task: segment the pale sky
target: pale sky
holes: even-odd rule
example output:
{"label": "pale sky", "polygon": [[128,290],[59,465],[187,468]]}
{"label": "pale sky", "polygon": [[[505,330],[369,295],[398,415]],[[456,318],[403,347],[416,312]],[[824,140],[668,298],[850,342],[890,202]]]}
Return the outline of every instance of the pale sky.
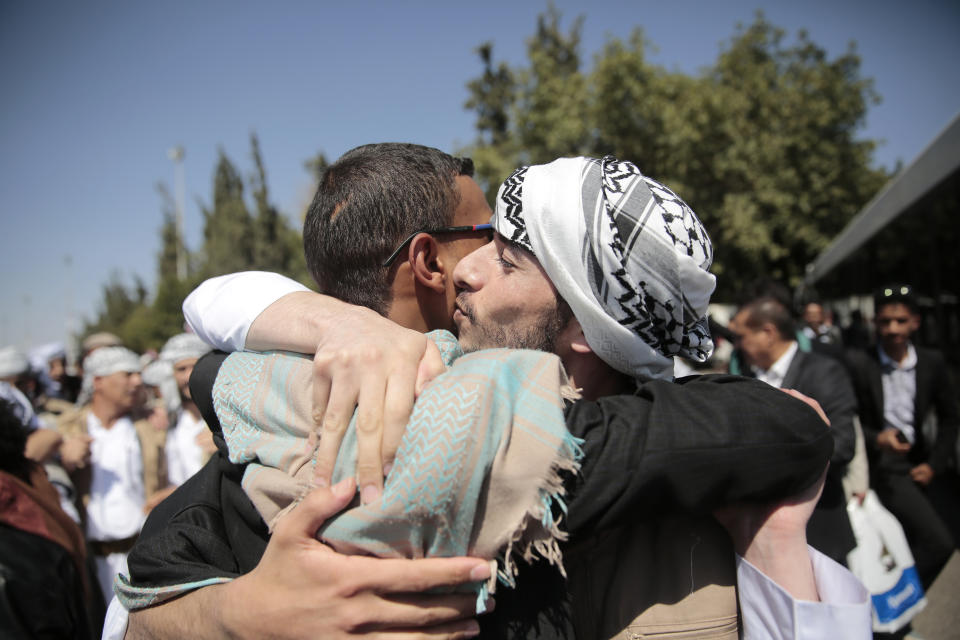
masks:
{"label": "pale sky", "polygon": [[[9,0],[0,4],[0,209],[3,215],[0,344],[25,347],[66,338],[68,328],[95,316],[103,285],[114,271],[131,284],[135,273],[153,288],[162,204],[153,185],[163,180],[173,187],[174,169],[167,150],[179,144],[185,148],[186,236],[192,250],[202,244],[199,201],[209,203],[218,146],[223,148],[245,175],[250,173],[249,133],[259,134],[273,203],[296,220],[312,185],[302,163],[320,150],[332,159],[360,143],[407,140],[451,150],[474,139],[474,115],[463,108],[467,82],[482,71],[473,48],[492,39],[496,58],[525,65],[525,43],[547,3],[494,1],[468,5],[452,2],[244,2],[210,1],[45,3]],[[871,108],[861,136],[883,140],[874,160],[887,168],[913,159],[960,110],[960,4],[952,0],[868,1],[598,1],[587,3],[557,1],[566,29],[578,14],[585,15],[582,54],[587,67],[608,34],[623,38],[640,25],[657,48],[651,61],[690,73],[712,63],[738,22],[751,23],[756,8],[792,35],[802,27],[834,58],[856,41],[864,76],[871,77],[884,102]]]}

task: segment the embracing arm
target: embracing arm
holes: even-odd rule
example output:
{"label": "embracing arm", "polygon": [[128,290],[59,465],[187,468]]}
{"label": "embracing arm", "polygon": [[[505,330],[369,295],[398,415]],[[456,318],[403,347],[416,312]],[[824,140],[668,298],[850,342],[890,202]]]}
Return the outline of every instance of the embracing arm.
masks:
{"label": "embracing arm", "polygon": [[314,533],[325,520],[346,506],[356,492],[351,478],[329,489],[319,488],[304,498],[300,505],[280,522],[259,564],[250,572],[227,583],[200,588],[173,600],[130,613],[126,638],[133,640],[188,637],[203,638],[337,638],[355,634],[421,629],[432,637],[451,639],[475,636],[479,629],[473,617],[475,596],[462,594],[422,595],[423,590],[488,579],[490,568],[486,561],[464,558],[415,560],[381,559],[337,554],[314,538]]}
{"label": "embracing arm", "polygon": [[314,419],[323,433],[317,467],[317,478],[330,482],[339,446],[358,402],[358,480],[365,503],[374,500],[382,489],[383,467],[393,459],[396,444],[412,409],[414,392],[445,369],[438,350],[423,334],[399,326],[371,310],[313,292],[281,275],[264,272],[244,272],[206,280],[184,301],[183,310],[188,323],[204,341],[223,351],[255,350],[278,350],[315,354],[313,394]]}
{"label": "embracing arm", "polygon": [[[273,305],[286,296],[294,294],[306,294],[321,297],[297,282],[276,273],[248,271],[207,279],[184,300],[183,310],[186,321],[198,336],[213,347],[225,351],[239,351],[248,348],[249,334],[257,319]],[[293,317],[292,322],[302,324],[305,320]],[[281,326],[275,328],[279,335],[285,328]]]}
{"label": "embracing arm", "polygon": [[654,518],[663,513],[689,512],[704,513],[733,502],[772,502],[797,494],[815,484],[828,463],[833,449],[832,435],[817,413],[803,402],[761,382],[734,376],[719,375],[688,378],[679,383],[655,381],[644,384],[636,395],[623,395],[576,403],[567,414],[567,424],[572,434],[584,439],[582,473],[569,482],[572,493],[567,523],[571,536],[633,520]]}

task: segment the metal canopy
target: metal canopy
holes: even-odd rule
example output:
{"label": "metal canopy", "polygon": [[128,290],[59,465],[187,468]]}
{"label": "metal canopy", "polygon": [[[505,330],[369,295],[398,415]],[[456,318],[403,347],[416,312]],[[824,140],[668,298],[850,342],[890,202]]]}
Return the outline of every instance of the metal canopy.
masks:
{"label": "metal canopy", "polygon": [[850,222],[826,249],[806,268],[805,285],[811,285],[829,272],[896,217],[904,213],[914,204],[944,180],[960,168],[960,114],[958,114],[912,163],[891,180]]}

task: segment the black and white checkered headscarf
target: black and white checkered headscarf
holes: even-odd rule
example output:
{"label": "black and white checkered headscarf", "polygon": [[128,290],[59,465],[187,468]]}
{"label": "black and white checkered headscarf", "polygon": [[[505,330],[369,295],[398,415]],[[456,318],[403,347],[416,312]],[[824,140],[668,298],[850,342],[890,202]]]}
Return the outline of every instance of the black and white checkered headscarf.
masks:
{"label": "black and white checkered headscarf", "polygon": [[704,228],[692,210],[667,187],[643,175],[634,164],[608,156],[603,158],[562,158],[551,163],[520,168],[505,181],[499,190],[493,222],[498,233],[533,253],[582,326],[587,342],[597,355],[615,369],[638,378],[670,378],[673,374],[673,355],[702,362],[711,355],[713,347],[706,321],[707,306],[715,285],[715,277],[707,271],[712,263],[712,246]]}

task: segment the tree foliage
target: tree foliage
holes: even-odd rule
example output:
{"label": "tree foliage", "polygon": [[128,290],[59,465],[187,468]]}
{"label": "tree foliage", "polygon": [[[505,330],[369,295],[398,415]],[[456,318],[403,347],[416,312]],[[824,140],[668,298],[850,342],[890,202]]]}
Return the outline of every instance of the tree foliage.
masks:
{"label": "tree foliage", "polygon": [[[157,190],[161,200],[160,250],[157,255],[157,287],[152,297],[138,277],[130,289],[116,273],[104,287],[103,298],[97,319],[86,324],[80,337],[99,331],[109,331],[119,336],[128,347],[139,352],[160,348],[168,338],[184,330],[182,301],[204,278],[242,270],[257,269],[280,272],[306,283],[310,281],[304,259],[300,232],[289,224],[286,217],[270,202],[265,165],[257,136],[251,134],[252,172],[245,183],[239,170],[221,149],[213,177],[212,201],[209,206],[201,203],[204,221],[203,244],[196,253],[189,251],[177,229],[175,204],[166,185],[158,184]],[[187,255],[188,274],[183,280],[179,277],[177,267],[178,250]],[[321,153],[313,162],[325,161]],[[246,193],[248,187],[252,202],[248,203]]]}
{"label": "tree foliage", "polygon": [[609,38],[594,58],[592,68],[584,71],[580,62],[581,18],[565,33],[553,6],[539,18],[535,34],[527,42],[528,65],[517,68],[494,62],[491,44],[478,49],[484,72],[467,85],[471,95],[465,106],[476,113],[477,139],[466,151],[477,161],[477,174],[490,197],[514,167],[572,155],[613,156],[633,161],[647,174],[671,186],[698,212],[715,242],[719,299],[733,297],[742,284],[760,276],[770,276],[790,285],[798,284],[806,267],[886,180],[885,172],[870,167],[875,142],[856,138],[869,105],[877,100],[871,81],[860,76],[860,62],[853,45],[833,60],[801,30],[792,41],[759,13],[751,24],[739,26],[712,66],[694,75],[667,70],[648,61],[649,42],[639,28],[627,39]]}

